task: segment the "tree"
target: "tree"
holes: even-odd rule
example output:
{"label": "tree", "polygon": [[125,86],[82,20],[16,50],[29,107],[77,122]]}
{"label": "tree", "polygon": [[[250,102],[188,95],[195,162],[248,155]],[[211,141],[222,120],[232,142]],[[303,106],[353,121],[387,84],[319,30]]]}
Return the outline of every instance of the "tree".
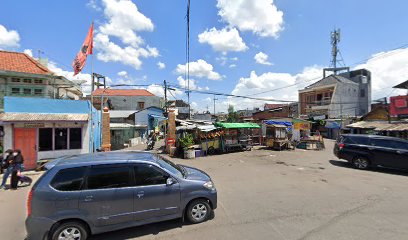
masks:
{"label": "tree", "polygon": [[238,118],[238,114],[234,111],[234,107],[231,105],[229,105],[228,109],[228,113],[227,122],[237,122]]}

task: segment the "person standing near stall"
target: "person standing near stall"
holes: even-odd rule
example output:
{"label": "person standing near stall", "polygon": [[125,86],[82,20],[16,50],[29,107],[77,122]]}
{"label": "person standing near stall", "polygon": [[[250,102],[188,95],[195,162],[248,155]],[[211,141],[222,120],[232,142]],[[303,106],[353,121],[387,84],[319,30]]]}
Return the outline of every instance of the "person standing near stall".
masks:
{"label": "person standing near stall", "polygon": [[23,168],[24,159],[21,153],[21,150],[17,149],[13,152],[14,159],[13,160],[13,167],[11,179],[11,189],[15,190],[17,188],[20,177],[18,176],[21,170],[22,172]]}
{"label": "person standing near stall", "polygon": [[14,168],[14,157],[13,150],[9,149],[7,151],[6,149],[5,156],[3,162],[4,165],[2,166],[5,170],[0,188],[2,189],[6,189],[5,184],[6,186],[7,179],[8,177],[12,172]]}

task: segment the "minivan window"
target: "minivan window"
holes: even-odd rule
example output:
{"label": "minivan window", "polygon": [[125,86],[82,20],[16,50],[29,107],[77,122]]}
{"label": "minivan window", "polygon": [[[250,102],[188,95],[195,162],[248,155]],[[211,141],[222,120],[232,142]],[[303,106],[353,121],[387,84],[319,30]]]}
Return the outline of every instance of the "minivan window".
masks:
{"label": "minivan window", "polygon": [[163,168],[167,170],[173,174],[181,178],[184,178],[183,171],[182,167],[168,160],[164,159],[160,159],[157,161],[159,165]]}
{"label": "minivan window", "polygon": [[139,164],[135,166],[135,185],[138,186],[146,186],[153,185],[166,184],[167,177],[163,172],[159,170],[155,167],[149,164]]}
{"label": "minivan window", "polygon": [[99,189],[114,188],[118,188],[127,187],[131,185],[131,178],[130,171],[129,167],[125,166],[116,167],[114,166],[101,166],[96,167],[92,167],[88,173],[87,184],[87,189]]}
{"label": "minivan window", "polygon": [[51,182],[51,186],[56,189],[60,191],[77,191],[81,189],[86,169],[85,167],[75,167],[77,168],[72,168],[64,169],[60,170],[55,176]]}

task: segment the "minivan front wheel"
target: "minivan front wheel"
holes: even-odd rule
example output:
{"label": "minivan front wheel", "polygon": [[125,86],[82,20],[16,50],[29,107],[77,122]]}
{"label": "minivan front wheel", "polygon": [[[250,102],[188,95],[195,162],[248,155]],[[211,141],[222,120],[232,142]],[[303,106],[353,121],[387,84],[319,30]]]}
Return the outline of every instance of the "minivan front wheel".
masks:
{"label": "minivan front wheel", "polygon": [[67,222],[62,224],[55,228],[52,233],[52,240],[86,240],[88,236],[88,234],[85,228],[82,223],[76,222]]}
{"label": "minivan front wheel", "polygon": [[353,160],[353,166],[358,169],[368,169],[368,168],[370,164],[370,163],[368,159],[364,157],[359,156],[357,157]]}
{"label": "minivan front wheel", "polygon": [[200,223],[206,221],[209,217],[211,213],[212,210],[210,206],[206,200],[202,199],[192,201],[188,206],[187,211],[187,216],[188,220],[192,223]]}

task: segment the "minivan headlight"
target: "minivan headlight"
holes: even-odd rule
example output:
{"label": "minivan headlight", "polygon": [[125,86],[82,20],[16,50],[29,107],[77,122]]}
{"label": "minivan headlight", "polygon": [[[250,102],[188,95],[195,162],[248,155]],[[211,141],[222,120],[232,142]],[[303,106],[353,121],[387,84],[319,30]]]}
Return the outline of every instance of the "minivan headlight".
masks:
{"label": "minivan headlight", "polygon": [[203,186],[208,189],[211,190],[215,190],[215,186],[212,181],[209,181],[205,183],[204,182]]}

